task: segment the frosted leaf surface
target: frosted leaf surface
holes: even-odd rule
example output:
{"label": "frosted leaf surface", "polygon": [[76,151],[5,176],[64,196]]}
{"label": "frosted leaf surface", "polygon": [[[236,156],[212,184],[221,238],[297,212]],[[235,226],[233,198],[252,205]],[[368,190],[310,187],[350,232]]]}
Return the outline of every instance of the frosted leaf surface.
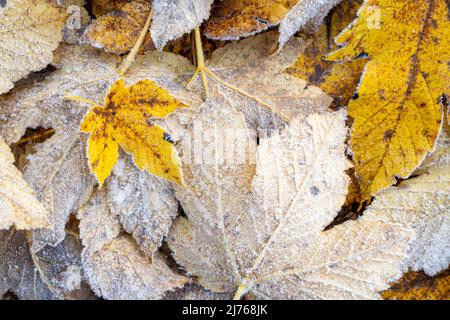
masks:
{"label": "frosted leaf surface", "polygon": [[313,30],[318,29],[323,20],[331,9],[343,0],[300,0],[287,14],[281,22],[279,29],[280,34],[279,41],[281,47],[283,47],[296,32],[306,27]]}
{"label": "frosted leaf surface", "polygon": [[[176,194],[187,216],[178,218],[169,237],[169,245],[173,252],[175,260],[207,290],[224,293],[236,293],[236,297],[240,297],[246,292],[252,292],[257,298],[278,299],[344,299],[379,298],[378,291],[386,289],[390,280],[394,279],[401,274],[401,264],[412,231],[391,221],[380,222],[350,221],[327,231],[322,231],[334,218],[344,202],[349,181],[345,171],[349,166],[345,156],[345,141],[347,132],[344,112],[317,114],[297,118],[280,134],[259,141],[255,173],[253,165],[224,165],[217,161],[184,167],[187,189],[178,188]],[[212,144],[211,154],[220,154],[219,143],[216,137],[225,127],[237,130],[244,127],[230,109],[221,105],[217,115],[208,110],[218,124],[211,135]]]}
{"label": "frosted leaf surface", "polygon": [[423,270],[426,274],[433,276],[448,267],[450,262],[450,171],[448,133],[442,132],[435,151],[427,158],[422,166],[416,173],[421,175],[402,182],[399,186],[384,190],[367,210],[372,215],[380,219],[396,221],[404,226],[413,228],[416,234],[414,240],[410,245],[407,266],[416,271]]}
{"label": "frosted leaf surface", "polygon": [[163,180],[144,172],[139,171],[130,161],[122,158],[117,163],[110,181],[107,185],[109,209],[113,215],[117,216],[124,229],[133,236],[143,252],[149,257],[152,257],[154,253],[160,245],[163,238],[168,232],[173,220],[177,214],[178,210],[178,204],[174,196],[169,183]]}
{"label": "frosted leaf surface", "polygon": [[[316,112],[322,112],[326,110],[331,102],[330,98],[318,88],[313,86],[308,86],[306,81],[291,76],[282,72],[288,67],[294,63],[297,57],[306,48],[306,43],[301,38],[295,38],[287,44],[285,49],[275,54],[273,52],[277,44],[277,39],[274,31],[237,42],[232,42],[221,48],[217,49],[206,63],[209,68],[222,79],[256,97],[268,104],[279,114],[284,114],[287,118],[291,119],[300,114],[304,115]],[[223,96],[233,108],[243,113],[249,123],[255,127],[268,129],[279,127],[282,121],[277,115],[255,101],[226,88],[212,79],[207,82],[212,90],[212,95]],[[200,85],[200,79],[196,82]]]}
{"label": "frosted leaf surface", "polygon": [[49,227],[48,216],[48,212],[44,207],[37,199],[33,190],[23,178],[22,174],[14,165],[14,157],[10,149],[0,136],[0,229],[9,229],[12,225],[17,229],[31,229]]}
{"label": "frosted leaf surface", "polygon": [[[57,133],[38,147],[36,153],[31,156],[24,175],[50,213],[49,220],[54,229],[48,231],[40,230],[34,234],[33,249],[38,250],[47,244],[55,245],[64,239],[64,227],[70,213],[76,212],[79,206],[87,202],[96,181],[90,173],[85,153],[87,136],[79,132],[79,125],[86,111],[85,105],[75,101],[65,101],[64,96],[78,96],[102,103],[110,84],[118,78],[116,67],[120,59],[113,55],[101,53],[89,47],[71,46],[64,46],[61,53],[60,69],[53,72],[44,80],[31,87],[20,88],[0,98],[0,133],[8,143],[18,141],[28,127],[54,128]],[[135,65],[128,71],[126,81],[130,84],[145,78],[153,80],[168,90],[178,99],[194,107],[199,104],[200,99],[185,89],[176,79],[192,72],[193,67],[186,59],[169,53],[159,52],[152,52],[138,58]],[[177,128],[177,121],[172,120],[172,127]],[[188,119],[191,111],[185,112]]]}
{"label": "frosted leaf surface", "polygon": [[14,229],[4,231],[0,231],[0,298],[9,291],[13,292],[21,300],[52,300],[56,298],[41,279],[39,273],[35,268],[31,257],[27,238],[24,232],[15,231]]}
{"label": "frosted leaf surface", "polygon": [[153,10],[153,18],[150,30],[151,36],[156,48],[160,50],[170,41],[177,39],[186,33],[190,32],[194,29],[200,26],[201,23],[209,17],[211,6],[214,0],[153,0],[152,4]]}
{"label": "frosted leaf surface", "polygon": [[177,274],[168,267],[164,259],[159,253],[155,253],[152,261],[142,253],[132,238],[125,235],[120,235],[110,242],[104,245],[102,249],[89,256],[83,256],[83,265],[91,286],[96,294],[107,299],[120,300],[134,299],[138,300],[159,299],[168,291],[181,287],[187,282],[187,278]]}
{"label": "frosted leaf surface", "polygon": [[0,41],[3,45],[0,49],[0,55],[2,58],[0,62],[0,94],[7,92],[14,86],[14,82],[26,76],[31,72],[40,70],[46,67],[53,59],[53,52],[57,47],[62,38],[62,31],[67,16],[64,9],[57,6],[55,2],[51,0],[8,0],[3,2],[0,8]]}

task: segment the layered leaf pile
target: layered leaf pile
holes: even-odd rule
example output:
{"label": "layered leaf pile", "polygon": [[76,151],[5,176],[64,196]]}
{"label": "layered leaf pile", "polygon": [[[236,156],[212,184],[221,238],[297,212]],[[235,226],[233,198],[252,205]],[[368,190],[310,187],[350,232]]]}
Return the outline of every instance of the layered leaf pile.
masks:
{"label": "layered leaf pile", "polygon": [[0,2],[0,168],[0,299],[153,299],[176,300],[276,299],[449,299],[450,231],[449,69],[450,59],[448,2],[443,0],[398,1],[390,0],[280,0],[274,1],[152,0],[8,0]]}

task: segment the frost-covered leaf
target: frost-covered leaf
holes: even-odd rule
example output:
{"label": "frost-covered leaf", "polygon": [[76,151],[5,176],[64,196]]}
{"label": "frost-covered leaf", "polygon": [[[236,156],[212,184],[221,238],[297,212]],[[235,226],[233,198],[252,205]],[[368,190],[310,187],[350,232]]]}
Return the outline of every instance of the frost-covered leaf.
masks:
{"label": "frost-covered leaf", "polygon": [[59,43],[62,39],[62,30],[65,24],[66,15],[65,10],[57,6],[53,0],[7,0],[0,3],[0,41],[2,45],[0,49],[0,55],[2,58],[0,62],[0,94],[7,92],[13,87],[13,82],[21,79],[33,71],[37,71],[47,66],[52,60],[53,56],[52,52],[56,49]]}
{"label": "frost-covered leaf", "polygon": [[284,46],[291,37],[298,31],[305,28],[310,30],[314,30],[318,29],[323,20],[332,8],[343,0],[299,0],[297,4],[289,11],[281,22],[279,29],[280,35],[279,40],[280,46]]}
{"label": "frost-covered leaf", "polygon": [[[215,101],[208,106],[204,105],[197,119],[208,133],[210,144],[203,147],[210,151],[209,162],[191,163],[183,159],[187,189],[177,188],[176,194],[187,216],[178,218],[169,237],[169,245],[176,261],[206,289],[216,292],[234,293],[237,298],[249,291],[259,298],[288,299],[323,299],[378,298],[378,291],[387,289],[389,280],[402,274],[400,268],[411,232],[390,221],[357,221],[347,222],[327,231],[322,230],[331,223],[344,202],[349,180],[345,172],[349,165],[345,155],[345,143],[346,133],[344,112],[317,114],[306,117],[299,116],[279,135],[272,133],[270,138],[260,139],[256,168],[249,161],[225,163],[220,161],[224,145],[222,135],[227,129],[239,133],[239,137],[251,144],[255,137],[247,130],[244,122],[229,105]],[[182,150],[189,142],[182,140]],[[208,121],[209,117],[215,118],[215,122]]]}
{"label": "frost-covered leaf", "polygon": [[[94,193],[90,202],[79,211],[77,216],[80,220],[80,235],[84,248],[82,254],[82,261],[89,283],[96,294],[107,299],[160,299],[165,292],[183,286],[188,279],[176,274],[169,268],[161,254],[152,252],[146,256],[133,239],[126,235],[122,234],[118,215],[124,215],[120,210],[124,205],[112,211],[111,200],[107,191],[101,190]],[[157,235],[146,234],[144,238],[137,237],[144,245],[150,243],[151,239]],[[143,236],[141,232],[145,225],[135,229],[139,236]],[[151,220],[148,215],[145,222],[156,223],[157,219]],[[142,217],[145,213],[142,209],[134,218],[139,219],[139,213]],[[160,226],[152,226],[147,223],[147,227],[156,227],[156,232],[160,232]],[[168,229],[170,225],[161,224],[161,227]],[[123,175],[121,179],[126,179],[127,175]],[[159,245],[161,238],[157,239]],[[133,216],[136,212],[130,212]],[[131,173],[128,177],[133,178]]]}
{"label": "frost-covered leaf", "polygon": [[[309,114],[313,112],[322,112],[329,106],[331,99],[319,89],[313,86],[308,86],[307,82],[282,72],[288,67],[292,65],[297,57],[307,45],[302,39],[296,38],[292,39],[281,52],[273,54],[273,50],[277,45],[275,32],[270,32],[237,42],[230,43],[221,48],[217,49],[206,63],[207,67],[223,80],[258,98],[263,102],[271,106],[274,112],[259,103],[225,87],[212,79],[208,79],[208,85],[211,90],[211,96],[223,96],[230,105],[244,114],[248,122],[254,126],[262,128],[276,127],[285,122],[278,116],[282,113],[289,120],[299,114]],[[196,84],[202,84],[199,79]],[[198,87],[199,91],[203,90]]]}
{"label": "frost-covered leaf", "polygon": [[[64,239],[64,227],[70,213],[76,212],[77,208],[88,200],[96,181],[90,173],[86,156],[86,135],[80,133],[79,126],[86,111],[85,107],[77,102],[64,100],[64,96],[76,96],[83,97],[96,101],[103,101],[109,87],[118,77],[115,71],[118,60],[116,56],[100,53],[88,47],[64,46],[62,53],[61,68],[55,71],[44,80],[31,87],[22,88],[0,98],[0,133],[9,144],[18,141],[28,127],[53,127],[57,133],[38,147],[36,153],[30,156],[30,161],[25,170],[25,177],[51,214],[49,220],[53,227],[52,231],[40,231],[34,234],[33,247],[37,250],[46,244],[55,245]],[[186,59],[167,53],[153,52],[137,58],[136,67],[129,69],[127,79],[132,83],[147,78],[153,80],[180,100],[194,107],[199,104],[199,98],[185,90],[176,80],[181,75],[191,73],[193,68]]]}
{"label": "frost-covered leaf", "polygon": [[[82,38],[82,42],[88,43],[97,48],[104,48],[104,51],[119,54],[123,54],[132,49],[139,37],[141,31],[144,27],[151,10],[151,0],[140,0],[99,1],[97,0],[93,2],[93,9],[98,18],[91,23],[84,33]],[[153,44],[148,34],[143,43],[144,51],[153,48]]]}
{"label": "frost-covered leaf", "polygon": [[125,79],[119,79],[111,85],[105,98],[104,105],[96,104],[87,112],[80,127],[83,132],[91,134],[88,141],[88,152],[90,168],[101,186],[110,174],[118,159],[119,153],[119,147],[132,156],[135,164],[139,169],[144,170],[157,176],[182,185],[183,180],[180,160],[169,134],[165,129],[148,118],[163,118],[180,108],[189,108],[172,96],[169,92],[152,81],[148,79],[141,80],[129,86],[125,85]]}
{"label": "frost-covered leaf", "polygon": [[153,19],[150,31],[155,47],[160,50],[170,41],[180,38],[184,34],[190,32],[197,27],[199,27],[202,22],[209,17],[211,6],[214,0],[152,0],[153,12]]}
{"label": "frost-covered leaf", "polygon": [[173,220],[178,212],[178,204],[167,182],[136,169],[128,158],[119,160],[111,178],[102,191],[94,193],[90,200],[90,204],[81,209],[78,213],[78,218],[80,222],[81,236],[87,251],[97,251],[106,243],[116,237],[121,232],[120,223],[124,230],[131,233],[142,250],[150,259],[168,232]]}
{"label": "frost-covered leaf", "polygon": [[299,30],[306,27],[317,29],[321,24],[323,19],[333,7],[342,0],[283,0],[279,1],[263,0],[225,0],[219,2],[213,8],[210,20],[207,22],[205,31],[207,36],[213,39],[226,40],[235,40],[246,37],[279,25],[280,36],[279,41],[281,46],[284,46],[291,37]]}
{"label": "frost-covered leaf", "polygon": [[79,226],[80,236],[84,248],[83,251],[83,255],[88,257],[101,250],[104,245],[110,242],[120,234],[121,230],[120,222],[117,215],[111,212],[109,205],[108,193],[104,191],[95,191],[92,195],[88,203],[78,210],[77,217],[80,221]]}
{"label": "frost-covered leaf", "polygon": [[441,143],[435,153],[439,155],[445,155],[445,157],[435,158],[420,176],[404,181],[398,186],[382,191],[365,213],[370,213],[380,219],[391,220],[414,229],[416,234],[415,238],[410,245],[409,254],[407,264],[413,271],[422,270],[427,274],[433,276],[450,265],[450,163],[447,158],[450,152],[448,141],[448,134],[443,134],[444,138],[439,140],[443,142],[447,139],[447,143]]}
{"label": "frost-covered leaf", "polygon": [[350,142],[350,147],[355,163],[356,174],[359,178],[364,200],[368,200],[382,190],[392,185],[397,177],[408,178],[434,148],[435,142],[442,125],[443,114],[442,110],[450,91],[449,63],[450,59],[450,22],[448,14],[448,3],[441,0],[406,1],[388,0],[366,0],[358,13],[358,19],[340,34],[336,39],[337,44],[343,47],[327,57],[331,60],[354,59],[363,56],[369,57],[358,91],[349,104],[349,115],[354,119]]}
{"label": "frost-covered leaf", "polygon": [[141,171],[137,170],[129,160],[119,160],[114,170],[110,181],[106,188],[108,191],[108,199],[109,209],[111,213],[117,216],[125,231],[132,234],[142,251],[150,258],[161,244],[162,240],[167,234],[174,218],[177,214],[178,210],[178,204],[170,188],[170,184],[158,178]]}
{"label": "frost-covered leaf", "polygon": [[81,263],[81,243],[76,234],[67,234],[64,240],[55,247],[48,245],[36,253],[32,253],[34,256],[33,262],[35,267],[39,272],[41,278],[56,298],[60,299],[81,299],[79,300],[92,299],[95,297],[89,287],[84,276]]}
{"label": "frost-covered leaf", "polygon": [[132,239],[125,235],[121,235],[105,245],[103,248],[89,256],[83,256],[83,263],[90,285],[96,294],[107,299],[122,300],[137,299],[141,300],[146,299],[159,299],[168,291],[181,287],[187,282],[187,278],[177,274],[168,267],[163,257],[157,252],[151,262],[142,252]]}
{"label": "frost-covered leaf", "polygon": [[[288,68],[286,72],[297,77],[308,80],[308,83],[319,87],[333,98],[333,108],[338,108],[346,106],[356,91],[362,72],[367,61],[362,59],[356,61],[339,63],[327,61],[323,59],[325,55],[337,49],[333,39],[350,23],[355,19],[357,11],[363,0],[344,0],[332,10],[327,18],[313,35],[311,41],[303,53],[299,55],[295,64]],[[309,38],[310,36],[302,35]]]}
{"label": "frost-covered leaf", "polygon": [[0,229],[8,229],[13,226],[18,230],[44,228],[49,226],[48,216],[48,212],[44,207],[37,199],[33,190],[23,178],[22,174],[14,165],[14,157],[9,148],[0,136]]}
{"label": "frost-covered leaf", "polygon": [[4,231],[0,231],[0,298],[9,291],[13,293],[21,300],[52,300],[56,298],[41,279],[38,271],[35,267],[29,249],[28,240],[24,232],[20,232],[13,229]]}

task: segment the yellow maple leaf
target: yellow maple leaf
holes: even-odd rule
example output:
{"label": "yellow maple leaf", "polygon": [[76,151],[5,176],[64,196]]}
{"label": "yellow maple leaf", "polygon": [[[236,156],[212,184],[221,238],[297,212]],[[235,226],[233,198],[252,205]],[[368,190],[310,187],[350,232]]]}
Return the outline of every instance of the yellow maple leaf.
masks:
{"label": "yellow maple leaf", "polygon": [[91,108],[84,118],[80,128],[83,132],[91,134],[88,143],[88,154],[91,169],[101,186],[111,172],[118,159],[118,150],[119,146],[126,152],[132,155],[135,163],[138,168],[173,182],[184,185],[181,169],[181,163],[170,136],[163,128],[148,120],[148,118],[164,117],[179,108],[188,107],[175,99],[165,90],[150,80],[142,80],[129,87],[125,87],[125,81],[121,78],[112,85],[105,99],[105,106],[96,105]]}
{"label": "yellow maple leaf", "polygon": [[[357,11],[363,1],[346,0],[332,10],[325,22],[321,25],[319,29],[312,37],[312,41],[305,50],[298,58],[294,65],[287,69],[286,72],[300,78],[308,80],[310,84],[318,86],[323,90],[334,98],[332,107],[337,108],[345,106],[353,95],[356,89],[364,67],[367,61],[363,59],[356,61],[339,63],[326,61],[323,59],[325,55],[339,48],[334,44],[333,39],[339,34],[341,30],[355,19]],[[307,38],[307,36],[301,35]]]}
{"label": "yellow maple leaf", "polygon": [[[131,1],[117,0],[113,1],[97,0],[93,2],[93,11],[98,17],[86,30],[83,36],[83,41],[97,47],[104,48],[105,51],[119,54],[123,54],[131,50],[140,36],[141,31],[145,25],[151,10],[151,1],[147,0],[135,0]],[[147,51],[153,48],[153,43],[148,33],[143,42],[142,51]]]}
{"label": "yellow maple leaf", "polygon": [[446,2],[442,0],[399,1],[395,0],[366,0],[359,12],[359,19],[342,33],[336,40],[339,45],[346,44],[344,47],[329,56],[328,60],[351,59],[363,56],[369,56],[370,60],[367,64],[358,92],[349,104],[349,115],[354,119],[350,144],[354,159],[356,172],[360,179],[363,198],[368,199],[380,190],[393,184],[396,177],[408,177],[434,147],[441,126],[443,114],[442,105],[449,90],[450,26]]}

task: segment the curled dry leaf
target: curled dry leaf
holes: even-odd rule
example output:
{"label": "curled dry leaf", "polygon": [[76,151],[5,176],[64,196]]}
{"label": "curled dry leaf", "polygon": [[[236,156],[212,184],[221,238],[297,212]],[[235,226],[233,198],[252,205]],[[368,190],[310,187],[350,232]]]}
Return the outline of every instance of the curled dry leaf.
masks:
{"label": "curled dry leaf", "polygon": [[52,52],[56,49],[59,43],[62,39],[62,33],[61,31],[64,27],[67,16],[64,10],[56,5],[55,1],[51,0],[35,0],[31,2],[28,0],[8,0],[0,2],[0,41],[2,45],[0,49],[0,55],[2,58],[0,62],[0,94],[7,92],[13,87],[15,81],[19,80],[27,75],[31,72],[40,70],[47,66],[52,60],[53,56]]}
{"label": "curled dry leaf", "polygon": [[48,217],[49,213],[37,199],[34,191],[23,178],[22,174],[14,165],[14,157],[9,148],[0,136],[0,226],[0,230],[12,227],[21,230],[26,230],[49,227]]}
{"label": "curled dry leaf", "polygon": [[[297,118],[279,135],[272,133],[270,138],[259,140],[256,167],[247,161],[223,162],[222,138],[227,129],[239,133],[239,137],[256,145],[256,134],[247,128],[245,122],[224,98],[204,105],[198,116],[209,136],[209,160],[198,164],[183,160],[187,189],[177,188],[176,194],[187,216],[176,220],[168,242],[176,261],[206,289],[214,292],[233,293],[239,299],[247,290],[258,298],[287,299],[327,299],[378,298],[378,291],[388,288],[388,282],[401,274],[400,268],[410,236],[410,231],[391,221],[372,221],[364,219],[345,223],[325,232],[321,230],[331,223],[344,202],[349,180],[345,172],[349,165],[345,155],[345,112],[317,114]],[[183,140],[181,148],[191,143]],[[207,120],[212,116],[215,122]]]}
{"label": "curled dry leaf", "polygon": [[280,25],[279,32],[280,32],[279,43],[283,47],[293,35],[302,28],[309,27],[318,28],[324,18],[333,7],[342,0],[284,0],[278,1],[262,0],[225,0],[217,3],[217,5],[213,8],[210,19],[206,25],[205,33],[209,38],[220,40],[236,40],[243,37],[247,37],[268,29],[274,26]]}
{"label": "curled dry leaf", "polygon": [[355,23],[350,25],[336,40],[338,44],[345,46],[329,56],[329,60],[344,59],[352,59],[362,56],[369,56],[370,60],[367,64],[358,92],[349,104],[349,115],[354,119],[351,136],[350,145],[355,163],[356,173],[360,179],[363,198],[367,200],[381,190],[392,185],[396,177],[407,178],[420,164],[428,153],[432,151],[442,124],[442,105],[449,93],[450,83],[448,64],[450,60],[450,24],[448,14],[448,6],[445,1],[437,0],[416,1],[366,0],[359,12],[359,16]]}

